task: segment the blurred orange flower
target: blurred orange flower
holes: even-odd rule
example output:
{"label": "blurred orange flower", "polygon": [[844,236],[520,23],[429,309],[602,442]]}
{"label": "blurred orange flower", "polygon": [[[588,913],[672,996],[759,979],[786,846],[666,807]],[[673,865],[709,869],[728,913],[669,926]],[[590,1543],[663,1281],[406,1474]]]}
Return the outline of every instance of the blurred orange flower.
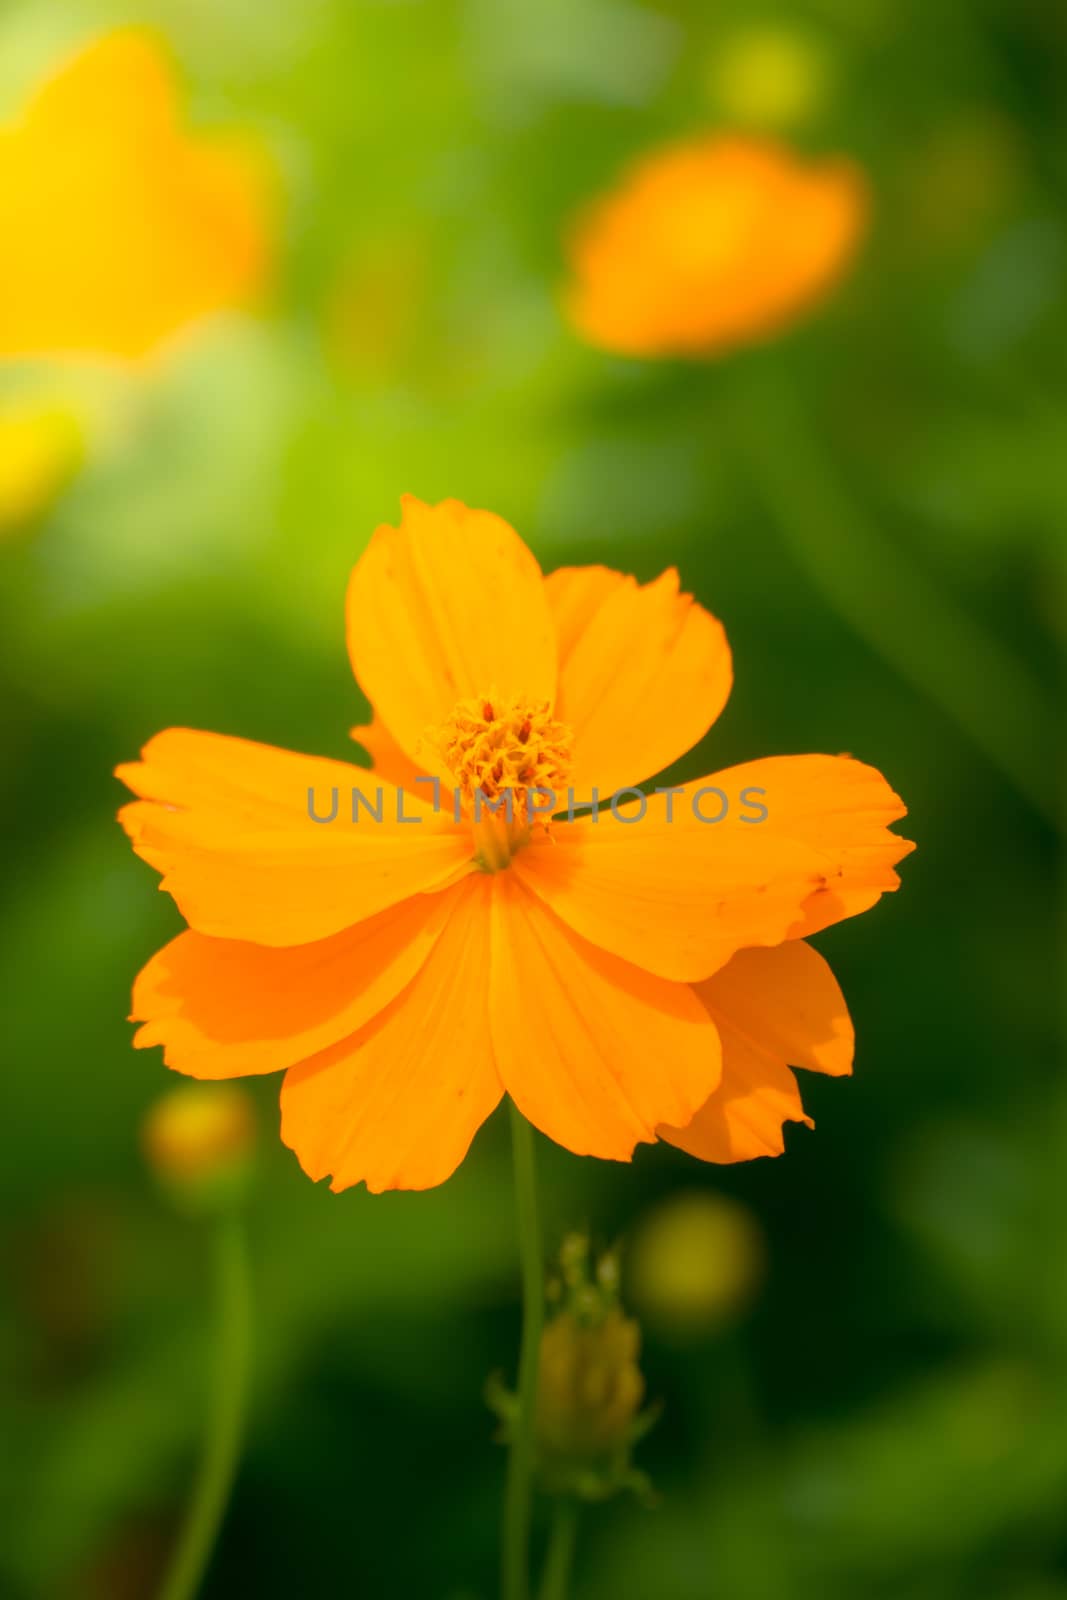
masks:
{"label": "blurred orange flower", "polygon": [[[142,971],[133,990],[138,1047],[162,1044],[168,1065],[199,1078],[225,1078],[284,1069],[281,1134],[314,1179],[332,1173],[333,1187],[426,1188],[447,1178],[505,1091],[534,1125],[572,1151],[623,1161],[658,1132],[713,1160],[736,1160],[774,1148],[771,1125],[802,1114],[786,1061],[832,1072],[847,1070],[852,1031],[836,984],[806,944],[781,945],[867,908],[899,882],[892,866],[912,847],[887,829],[905,810],[878,772],[848,757],[805,756],[756,761],[674,790],[615,792],[654,776],[703,737],[730,693],[732,659],[720,624],[680,588],[673,570],[646,585],[602,567],[561,569],[546,579],[513,528],[491,513],[405,497],[400,527],[380,526],[351,576],[347,608],[351,664],[377,715],[370,728],[353,730],[372,752],[374,771],[205,732],[171,728],[117,773],[139,797],[119,814],[138,854],[158,869],[189,926]],[[763,795],[764,820],[707,796]],[[613,795],[610,812],[579,815],[578,804]]]}
{"label": "blurred orange flower", "polygon": [[603,349],[636,356],[707,355],[774,334],[829,291],[852,259],[867,216],[867,188],[861,169],[842,158],[809,164],[775,141],[737,136],[715,136],[666,148],[639,161],[614,190],[591,205],[574,230],[568,248],[573,280],[565,301],[579,334]]}
{"label": "blurred orange flower", "polygon": [[240,138],[191,138],[181,126],[173,72],[157,40],[141,30],[121,30],[96,39],[38,88],[17,123],[0,130],[0,357],[87,354],[133,359],[145,356],[187,323],[213,310],[247,304],[264,288],[271,259],[270,182],[262,154]]}

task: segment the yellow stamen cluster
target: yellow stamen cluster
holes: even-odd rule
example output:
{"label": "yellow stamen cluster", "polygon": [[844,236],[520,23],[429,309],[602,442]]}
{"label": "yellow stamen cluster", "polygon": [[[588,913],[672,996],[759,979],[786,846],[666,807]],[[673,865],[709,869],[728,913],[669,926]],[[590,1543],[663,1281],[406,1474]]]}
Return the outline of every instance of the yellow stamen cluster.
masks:
{"label": "yellow stamen cluster", "polygon": [[[462,810],[474,820],[476,835],[482,823],[491,821],[505,848],[503,859],[492,860],[493,869],[506,863],[512,850],[529,833],[531,794],[537,821],[546,823],[549,810],[566,805],[566,789],[572,761],[572,737],[569,728],[554,719],[548,702],[532,704],[521,698],[504,700],[491,693],[460,702],[438,728],[427,734],[427,741],[452,776]],[[549,806],[548,793],[555,795],[555,803]]]}
{"label": "yellow stamen cluster", "polygon": [[520,699],[503,703],[489,695],[460,702],[430,740],[453,776],[465,810],[473,814],[478,793],[493,803],[510,790],[515,821],[525,820],[530,789],[552,790],[562,800],[571,764],[571,731],[553,719],[548,702],[533,706]]}

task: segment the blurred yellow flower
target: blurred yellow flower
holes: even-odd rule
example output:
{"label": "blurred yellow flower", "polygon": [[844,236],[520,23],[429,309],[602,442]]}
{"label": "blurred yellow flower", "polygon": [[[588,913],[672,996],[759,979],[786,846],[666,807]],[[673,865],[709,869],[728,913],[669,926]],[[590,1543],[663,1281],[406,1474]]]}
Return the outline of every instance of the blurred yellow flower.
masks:
{"label": "blurred yellow flower", "polygon": [[253,1105],[247,1092],[233,1085],[185,1084],[166,1093],[149,1109],[142,1126],[142,1141],[146,1159],[159,1180],[180,1199],[199,1205],[228,1201],[244,1191],[257,1136]]}
{"label": "blurred yellow flower", "polygon": [[853,258],[867,215],[867,187],[862,172],[846,159],[806,162],[776,142],[738,136],[713,136],[668,147],[639,160],[615,189],[594,203],[579,221],[568,246],[573,279],[565,299],[578,333],[600,348],[637,356],[707,355],[775,333],[827,293]]}
{"label": "blurred yellow flower", "polygon": [[757,1286],[764,1267],[763,1240],[756,1220],[742,1203],[720,1194],[696,1191],[675,1196],[659,1205],[640,1225],[630,1251],[628,1281],[634,1301],[648,1322],[670,1333],[693,1336],[714,1329],[746,1306]]}
{"label": "blurred yellow flower", "polygon": [[732,122],[747,126],[780,129],[800,124],[812,115],[826,98],[830,77],[827,53],[808,34],[788,25],[770,24],[743,28],[729,37],[713,56],[708,75],[709,89],[716,106]]}
{"label": "blurred yellow flower", "polygon": [[188,323],[214,310],[246,304],[262,291],[271,265],[271,186],[263,155],[242,138],[192,138],[181,125],[174,74],[159,42],[150,33],[128,28],[97,38],[38,87],[17,122],[0,130],[0,357],[91,354],[132,360],[144,357]]}
{"label": "blurred yellow flower", "polygon": [[208,1087],[186,1084],[169,1091],[154,1104],[145,1119],[144,1138],[146,1153],[155,1170],[166,1177],[187,1176],[214,1166],[219,1160],[249,1150],[254,1138],[254,1124],[249,1097],[245,1091],[229,1085]]}
{"label": "blurred yellow flower", "polygon": [[0,535],[21,527],[48,508],[80,463],[84,444],[81,425],[77,417],[69,408],[39,400],[20,400],[0,405]]}

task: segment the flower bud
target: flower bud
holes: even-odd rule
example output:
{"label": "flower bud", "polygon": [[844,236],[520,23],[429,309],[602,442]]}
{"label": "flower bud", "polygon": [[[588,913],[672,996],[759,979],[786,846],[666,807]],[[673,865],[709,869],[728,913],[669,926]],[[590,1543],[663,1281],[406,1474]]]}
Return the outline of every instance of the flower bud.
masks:
{"label": "flower bud", "polygon": [[[625,1315],[619,1304],[619,1261],[614,1250],[591,1262],[588,1237],[572,1233],[562,1243],[558,1273],[547,1282],[547,1301],[553,1310],[541,1334],[534,1429],[538,1470],[543,1488],[549,1493],[598,1500],[627,1489],[647,1498],[652,1490],[646,1476],[631,1465],[632,1448],[657,1419],[658,1407],[640,1411],[646,1386],[638,1365],[641,1339],[639,1323]],[[518,1397],[495,1375],[487,1385],[487,1401],[501,1420],[501,1440],[512,1440],[518,1419]]]}
{"label": "flower bud", "polygon": [[720,1327],[745,1309],[758,1287],[764,1268],[764,1247],[759,1227],[749,1210],[736,1200],[704,1190],[675,1196],[652,1211],[639,1226],[628,1255],[628,1286],[644,1318],[661,1332],[685,1338],[698,1337]]}
{"label": "flower bud", "polygon": [[603,1498],[625,1487],[647,1493],[647,1480],[631,1467],[632,1446],[653,1420],[653,1413],[640,1414],[646,1386],[638,1364],[641,1338],[639,1324],[625,1315],[619,1303],[619,1261],[613,1250],[593,1261],[587,1236],[575,1233],[565,1238],[560,1254],[559,1275],[550,1286],[549,1301],[557,1308],[544,1328],[541,1339],[535,1428],[540,1474],[549,1492],[576,1494],[585,1498]]}
{"label": "flower bud", "polygon": [[250,1179],[256,1136],[253,1102],[244,1090],[229,1084],[188,1083],[168,1092],[151,1107],[143,1122],[142,1143],[149,1166],[182,1209],[201,1213],[228,1210],[242,1200]]}
{"label": "flower bud", "polygon": [[546,1326],[541,1341],[536,1435],[547,1467],[554,1461],[595,1463],[627,1447],[632,1425],[644,1398],[645,1386],[638,1364],[640,1329],[615,1306],[603,1313],[599,1321],[583,1323],[574,1312],[565,1309]]}

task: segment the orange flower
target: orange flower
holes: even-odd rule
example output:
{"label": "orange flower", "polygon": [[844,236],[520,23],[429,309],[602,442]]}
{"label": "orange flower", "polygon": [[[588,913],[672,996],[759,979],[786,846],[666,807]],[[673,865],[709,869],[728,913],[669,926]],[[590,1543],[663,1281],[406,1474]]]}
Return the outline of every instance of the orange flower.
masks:
{"label": "orange flower", "polygon": [[268,185],[259,153],[232,139],[190,139],[179,123],[176,90],[170,66],[151,34],[123,29],[95,40],[37,89],[19,121],[0,132],[0,357],[85,354],[141,358],[192,320],[218,309],[246,304],[261,291],[269,268]]}
{"label": "orange flower", "polygon": [[847,757],[805,756],[752,762],[670,792],[616,799],[607,813],[552,820],[540,786],[556,791],[556,809],[651,778],[704,736],[731,689],[731,659],[721,626],[667,574],[646,585],[601,567],[560,570],[545,580],[528,548],[501,518],[450,501],[433,508],[405,496],[401,527],[380,526],[352,575],[347,602],[349,648],[356,676],[377,710],[373,725],[355,730],[376,763],[367,769],[204,732],[171,728],[117,773],[140,798],[119,813],[138,853],[160,871],[189,926],[141,972],[133,992],[138,1046],[161,1044],[170,1067],[206,1079],[283,1070],[282,1135],[311,1176],[375,1189],[431,1187],[448,1177],[505,1091],[532,1123],[571,1151],[622,1160],[659,1133],[710,1160],[735,1160],[781,1148],[781,1121],[804,1116],[787,1062],[830,1072],[848,1071],[852,1036],[842,997],[819,956],[798,938],[867,908],[898,882],[892,865],[912,847],[887,829],[905,810],[878,772]]}
{"label": "orange flower", "polygon": [[638,162],[614,191],[593,204],[574,231],[569,252],[574,281],[566,302],[576,329],[590,342],[605,349],[634,356],[707,355],[775,333],[830,290],[852,258],[866,218],[868,192],[860,169],[843,159],[809,165],[775,142],[737,136],[717,136],[669,147]]}

